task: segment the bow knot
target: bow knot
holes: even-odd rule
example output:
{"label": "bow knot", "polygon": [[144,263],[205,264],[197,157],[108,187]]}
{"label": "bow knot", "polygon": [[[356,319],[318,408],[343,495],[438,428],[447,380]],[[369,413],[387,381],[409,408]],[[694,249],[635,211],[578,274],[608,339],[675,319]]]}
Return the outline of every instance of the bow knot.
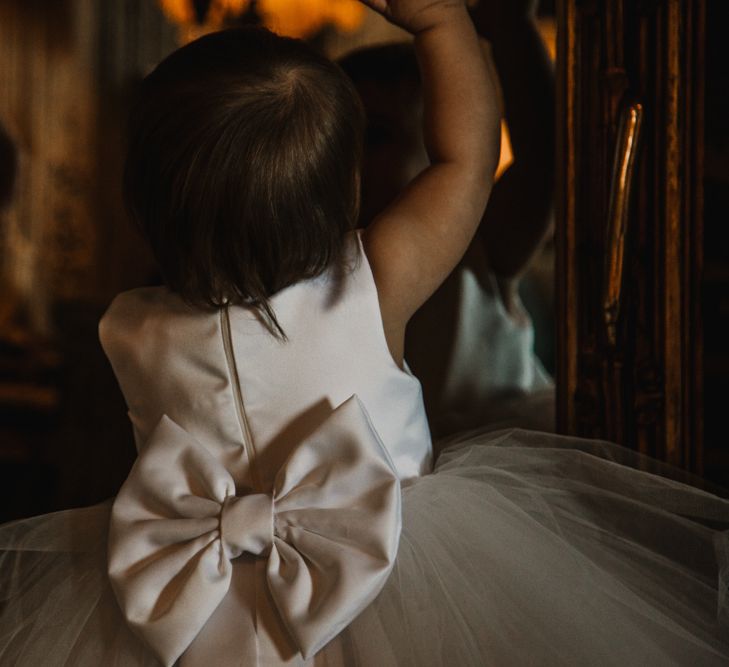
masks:
{"label": "bow knot", "polygon": [[245,552],[258,556],[265,555],[269,552],[273,542],[273,499],[271,495],[261,493],[241,496],[228,496],[223,503],[220,519],[220,529],[221,537],[227,557],[232,560]]}
{"label": "bow knot", "polygon": [[244,553],[267,557],[266,574],[271,599],[290,635],[307,660],[351,622],[380,591],[394,564],[401,527],[399,480],[387,452],[355,395],[338,407],[312,435],[298,445],[276,476],[271,494],[259,493],[236,496],[235,481],[225,467],[187,431],[166,416],[161,419],[118,494],[112,510],[109,543],[109,577],[127,622],[141,635],[165,665],[172,665],[194,640],[228,592],[232,578],[232,560]]}

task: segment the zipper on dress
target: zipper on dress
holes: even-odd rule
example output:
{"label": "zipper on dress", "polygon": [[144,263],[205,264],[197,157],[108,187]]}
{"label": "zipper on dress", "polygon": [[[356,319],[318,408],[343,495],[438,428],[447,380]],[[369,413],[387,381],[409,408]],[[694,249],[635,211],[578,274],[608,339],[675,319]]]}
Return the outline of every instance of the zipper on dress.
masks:
{"label": "zipper on dress", "polygon": [[246,415],[238,371],[233,348],[229,311],[229,305],[226,304],[220,311],[220,320],[224,351],[233,392],[234,400],[244,447],[247,455],[253,483],[257,492],[263,491],[257,465],[249,423]]}

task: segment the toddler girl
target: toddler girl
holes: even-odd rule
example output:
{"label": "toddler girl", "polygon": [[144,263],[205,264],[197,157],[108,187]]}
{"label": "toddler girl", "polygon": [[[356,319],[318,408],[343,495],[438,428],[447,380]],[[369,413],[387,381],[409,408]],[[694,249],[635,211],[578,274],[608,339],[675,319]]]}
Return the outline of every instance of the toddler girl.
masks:
{"label": "toddler girl", "polygon": [[431,164],[359,237],[351,231],[357,218],[361,114],[355,93],[338,68],[296,42],[257,29],[211,34],[171,55],[147,78],[134,118],[125,185],[130,207],[152,246],[168,287],[135,290],[117,297],[100,325],[101,338],[129,406],[139,457],[114,503],[18,522],[0,529],[0,663],[4,665],[414,665],[723,664],[728,657],[725,600],[716,591],[726,567],[727,539],[714,528],[729,522],[729,502],[638,468],[656,465],[613,446],[515,430],[463,440],[433,463],[419,384],[403,365],[403,337],[408,319],[458,262],[483,214],[497,155],[497,115],[475,34],[462,3],[454,0],[372,0],[372,5],[414,35],[425,87],[425,136]]}

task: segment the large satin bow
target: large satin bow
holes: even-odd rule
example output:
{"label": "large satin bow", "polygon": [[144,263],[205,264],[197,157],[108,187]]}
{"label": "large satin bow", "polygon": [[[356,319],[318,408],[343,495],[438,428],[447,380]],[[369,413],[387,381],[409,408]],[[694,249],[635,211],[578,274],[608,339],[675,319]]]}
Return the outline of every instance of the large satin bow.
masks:
{"label": "large satin bow", "polygon": [[388,455],[355,395],[336,409],[317,431],[298,446],[276,476],[272,494],[253,493],[237,496],[234,481],[225,468],[191,435],[166,416],[161,419],[115,500],[111,517],[109,551],[109,575],[122,610],[130,624],[166,665],[170,665],[186,650],[227,593],[233,572],[230,560],[245,552],[267,557],[267,581],[280,617],[306,659],[314,654],[344,628],[372,601],[385,583],[395,560],[401,525],[399,481]]}

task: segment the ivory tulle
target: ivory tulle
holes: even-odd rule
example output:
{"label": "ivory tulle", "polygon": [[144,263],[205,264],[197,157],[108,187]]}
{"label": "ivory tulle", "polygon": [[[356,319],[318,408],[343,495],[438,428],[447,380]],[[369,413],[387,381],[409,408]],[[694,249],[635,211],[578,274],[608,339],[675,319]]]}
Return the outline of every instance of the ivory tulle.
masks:
{"label": "ivory tulle", "polygon": [[[395,567],[382,592],[356,620],[306,664],[301,658],[297,664],[362,666],[601,665],[729,665],[729,501],[674,479],[679,473],[613,445],[527,431],[511,430],[460,438],[441,454],[434,473],[411,481],[402,490],[403,528]],[[110,503],[15,522],[0,528],[0,665],[156,666],[150,650],[127,628],[109,585],[106,572],[106,545]]]}

